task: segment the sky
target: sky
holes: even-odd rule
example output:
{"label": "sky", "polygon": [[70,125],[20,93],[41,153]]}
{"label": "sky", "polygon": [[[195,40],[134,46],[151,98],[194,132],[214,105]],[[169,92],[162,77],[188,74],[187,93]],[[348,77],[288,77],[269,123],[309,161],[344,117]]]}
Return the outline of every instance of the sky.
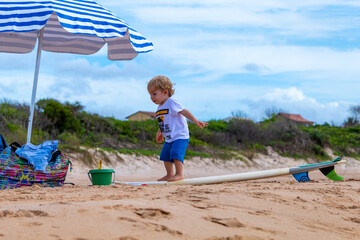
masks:
{"label": "sky", "polygon": [[[277,109],[287,113],[300,114],[305,118],[321,125],[326,122],[340,126],[349,115],[349,106],[360,104],[360,1],[342,0],[268,0],[246,1],[238,0],[208,1],[186,0],[173,1],[163,0],[98,0],[99,3],[114,13],[139,32],[154,44],[154,50],[148,53],[140,54],[132,61],[109,61],[106,56],[106,46],[94,55],[81,55],[43,52],[42,55],[36,99],[54,98],[62,102],[79,102],[84,106],[86,111],[123,120],[128,116],[138,111],[155,111],[157,106],[151,101],[146,87],[151,78],[157,75],[167,75],[175,84],[175,97],[200,120],[206,121],[223,119],[239,112],[256,121],[264,120],[267,109]],[[36,47],[31,54],[20,54],[0,53],[0,98],[30,104],[36,56]]]}

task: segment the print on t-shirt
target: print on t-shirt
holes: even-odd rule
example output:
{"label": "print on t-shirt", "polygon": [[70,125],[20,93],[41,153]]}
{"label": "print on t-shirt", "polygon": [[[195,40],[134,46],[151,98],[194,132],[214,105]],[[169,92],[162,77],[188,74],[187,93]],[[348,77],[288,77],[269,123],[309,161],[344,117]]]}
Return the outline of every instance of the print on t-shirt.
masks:
{"label": "print on t-shirt", "polygon": [[[161,115],[158,118],[159,127],[161,132],[163,133],[167,133],[171,132],[171,129],[169,128],[169,124],[165,124],[165,119],[164,115],[161,114],[167,114],[169,113],[169,109],[163,109],[165,110],[158,111],[156,114],[156,116]],[[168,139],[171,139],[171,136],[169,136]]]}
{"label": "print on t-shirt", "polygon": [[[156,119],[158,119],[158,122],[160,130],[163,133],[167,133],[171,132],[171,129],[169,128],[169,124],[165,124],[165,119],[164,115],[168,114],[169,113],[169,109],[164,109],[156,112],[156,116],[160,116]],[[171,135],[166,135],[167,139],[171,139]]]}
{"label": "print on t-shirt", "polygon": [[177,100],[170,97],[166,101],[166,102],[158,107],[156,113],[156,117],[158,121],[159,128],[164,137],[166,142],[172,142],[179,139],[189,139],[189,132],[187,122],[185,117],[178,112],[181,112],[184,108]]}

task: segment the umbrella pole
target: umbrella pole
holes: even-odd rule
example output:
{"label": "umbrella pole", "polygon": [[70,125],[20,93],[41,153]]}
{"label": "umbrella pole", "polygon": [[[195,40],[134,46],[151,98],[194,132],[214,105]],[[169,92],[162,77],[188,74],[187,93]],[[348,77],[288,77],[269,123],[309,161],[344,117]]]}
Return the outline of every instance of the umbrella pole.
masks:
{"label": "umbrella pole", "polygon": [[31,137],[32,127],[34,111],[35,106],[36,94],[38,79],[39,70],[40,64],[41,54],[43,35],[44,29],[43,27],[40,31],[38,39],[38,44],[37,53],[35,70],[34,77],[32,93],[32,97],[31,101],[29,119],[28,126],[27,139],[27,143],[30,143]]}

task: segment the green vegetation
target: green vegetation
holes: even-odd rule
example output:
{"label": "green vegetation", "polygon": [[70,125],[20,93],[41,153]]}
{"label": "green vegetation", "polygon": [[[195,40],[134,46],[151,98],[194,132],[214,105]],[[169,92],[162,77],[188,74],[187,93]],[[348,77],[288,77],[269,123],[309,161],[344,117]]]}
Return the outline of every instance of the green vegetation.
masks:
{"label": "green vegetation", "polygon": [[[190,122],[189,127],[191,136],[186,157],[198,156],[203,157],[215,157],[227,159],[235,158],[243,160],[242,156],[252,159],[257,152],[266,153],[268,145],[284,156],[288,156],[296,158],[315,158],[324,160],[330,158],[324,150],[329,147],[338,155],[343,155],[360,158],[360,126],[358,122],[358,115],[353,116],[350,120],[345,121],[343,127],[332,126],[328,124],[311,126],[302,126],[285,119],[277,118],[273,114],[259,124],[250,120],[236,118],[228,122],[220,120],[210,120],[208,128],[200,129]],[[151,120],[139,122],[135,121],[123,121],[110,117],[103,117],[96,114],[91,114],[84,111],[80,103],[61,103],[54,99],[42,99],[37,102],[35,111],[32,136],[32,143],[39,144],[46,140],[58,139],[60,143],[59,149],[81,152],[80,146],[101,149],[98,151],[114,151],[120,153],[129,153],[139,155],[159,155],[162,145],[155,142],[155,138],[158,127],[157,121]],[[3,100],[0,104],[0,132],[8,142],[16,141],[23,145],[26,141],[26,133],[28,118],[29,106],[22,104]],[[353,106],[356,114],[357,108]]]}
{"label": "green vegetation", "polygon": [[318,125],[314,127],[304,128],[303,127],[303,131],[307,132],[312,140],[315,142],[319,149],[323,147],[329,147],[333,150],[336,155],[343,155],[355,157],[359,157],[360,151],[359,153],[360,147],[360,125],[353,127],[344,127],[346,128],[338,127],[334,127],[326,124],[324,125]]}

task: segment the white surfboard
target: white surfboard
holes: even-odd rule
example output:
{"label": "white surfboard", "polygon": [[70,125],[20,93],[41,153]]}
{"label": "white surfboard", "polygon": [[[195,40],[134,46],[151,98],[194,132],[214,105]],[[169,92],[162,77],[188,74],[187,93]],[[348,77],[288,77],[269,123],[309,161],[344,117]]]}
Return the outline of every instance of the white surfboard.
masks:
{"label": "white surfboard", "polygon": [[265,170],[232,174],[227,175],[213,176],[194,178],[190,178],[172,182],[162,181],[136,182],[131,182],[115,181],[113,182],[118,184],[137,185],[164,185],[162,184],[170,185],[174,185],[192,184],[196,185],[203,184],[212,184],[228,182],[232,182],[250,180],[282,176],[292,174],[298,182],[305,182],[310,181],[308,174],[309,171],[320,170],[324,175],[330,179],[336,181],[340,181],[344,178],[338,175],[337,175],[333,167],[338,164],[347,162],[339,157],[334,160],[329,162],[311,164],[290,168],[285,168]]}

